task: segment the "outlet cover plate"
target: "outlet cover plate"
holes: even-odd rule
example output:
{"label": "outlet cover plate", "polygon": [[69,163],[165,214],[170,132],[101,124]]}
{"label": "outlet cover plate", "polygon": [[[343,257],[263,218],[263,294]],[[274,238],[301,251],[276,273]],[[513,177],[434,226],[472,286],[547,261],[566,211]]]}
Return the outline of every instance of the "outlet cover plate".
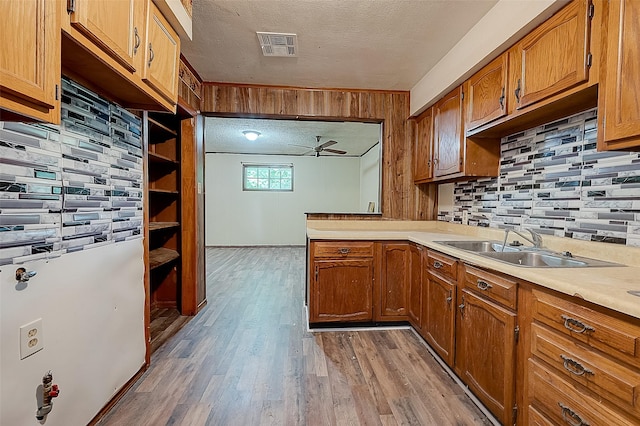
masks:
{"label": "outlet cover plate", "polygon": [[24,359],[29,356],[43,349],[44,347],[42,321],[42,317],[20,327],[20,359]]}

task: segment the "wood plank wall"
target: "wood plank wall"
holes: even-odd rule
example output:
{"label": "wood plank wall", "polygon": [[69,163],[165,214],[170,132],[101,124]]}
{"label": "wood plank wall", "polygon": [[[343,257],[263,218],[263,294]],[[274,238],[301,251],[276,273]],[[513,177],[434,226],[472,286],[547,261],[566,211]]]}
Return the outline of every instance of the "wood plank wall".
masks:
{"label": "wood plank wall", "polygon": [[331,120],[345,120],[379,122],[383,123],[382,192],[382,219],[423,220],[435,220],[435,204],[436,190],[434,185],[425,185],[418,187],[413,184],[411,171],[412,155],[411,143],[413,136],[413,123],[407,120],[409,116],[409,92],[326,89],[312,89],[215,83],[203,83],[201,113],[225,116],[268,118],[307,118]]}

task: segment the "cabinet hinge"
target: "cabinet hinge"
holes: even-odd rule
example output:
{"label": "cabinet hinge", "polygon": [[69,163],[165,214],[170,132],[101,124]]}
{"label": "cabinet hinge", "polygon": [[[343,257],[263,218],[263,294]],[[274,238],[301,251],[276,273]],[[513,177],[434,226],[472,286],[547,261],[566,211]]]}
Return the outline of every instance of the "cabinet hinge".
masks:
{"label": "cabinet hinge", "polygon": [[512,409],[512,424],[515,426],[516,426],[517,422],[517,418],[518,406],[516,405],[514,405]]}
{"label": "cabinet hinge", "polygon": [[590,1],[588,8],[588,17],[591,19],[593,19],[595,12],[595,8],[593,3],[591,2]]}
{"label": "cabinet hinge", "polygon": [[514,330],[514,336],[516,345],[517,344],[519,340],[519,333],[520,331],[519,326],[516,326]]}
{"label": "cabinet hinge", "polygon": [[75,0],[67,0],[67,12],[70,13],[75,13],[75,6],[76,8]]}
{"label": "cabinet hinge", "polygon": [[315,280],[317,283],[318,277],[318,268],[316,265],[315,272]]}
{"label": "cabinet hinge", "polygon": [[593,56],[592,53],[588,53],[587,57],[586,64],[587,67],[591,67],[592,63]]}
{"label": "cabinet hinge", "polygon": [[60,98],[60,87],[57,83],[55,86],[55,99],[57,102]]}

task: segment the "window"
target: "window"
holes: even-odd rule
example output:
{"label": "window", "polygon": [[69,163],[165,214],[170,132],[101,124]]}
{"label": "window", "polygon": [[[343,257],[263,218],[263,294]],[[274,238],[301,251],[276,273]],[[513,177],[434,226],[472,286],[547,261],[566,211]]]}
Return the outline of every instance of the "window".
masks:
{"label": "window", "polygon": [[269,165],[243,164],[243,191],[293,191],[293,165]]}

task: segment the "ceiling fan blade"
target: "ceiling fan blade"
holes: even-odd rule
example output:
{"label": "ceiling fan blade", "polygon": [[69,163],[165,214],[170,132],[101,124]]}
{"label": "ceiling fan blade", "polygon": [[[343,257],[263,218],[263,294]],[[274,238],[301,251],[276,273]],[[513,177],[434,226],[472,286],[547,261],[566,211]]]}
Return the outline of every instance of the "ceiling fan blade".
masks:
{"label": "ceiling fan blade", "polygon": [[331,149],[323,149],[323,151],[329,152],[337,154],[344,154],[348,153],[346,151]]}
{"label": "ceiling fan blade", "polygon": [[312,149],[312,150],[306,152],[302,154],[298,154],[301,156],[306,156],[313,153],[314,155],[316,152],[316,151]]}
{"label": "ceiling fan blade", "polygon": [[304,147],[308,149],[314,149],[314,147],[304,145],[294,144],[289,144],[287,145],[293,146]]}
{"label": "ceiling fan blade", "polygon": [[334,140],[330,140],[326,142],[320,145],[319,144],[319,148],[323,148],[337,144],[338,142]]}

